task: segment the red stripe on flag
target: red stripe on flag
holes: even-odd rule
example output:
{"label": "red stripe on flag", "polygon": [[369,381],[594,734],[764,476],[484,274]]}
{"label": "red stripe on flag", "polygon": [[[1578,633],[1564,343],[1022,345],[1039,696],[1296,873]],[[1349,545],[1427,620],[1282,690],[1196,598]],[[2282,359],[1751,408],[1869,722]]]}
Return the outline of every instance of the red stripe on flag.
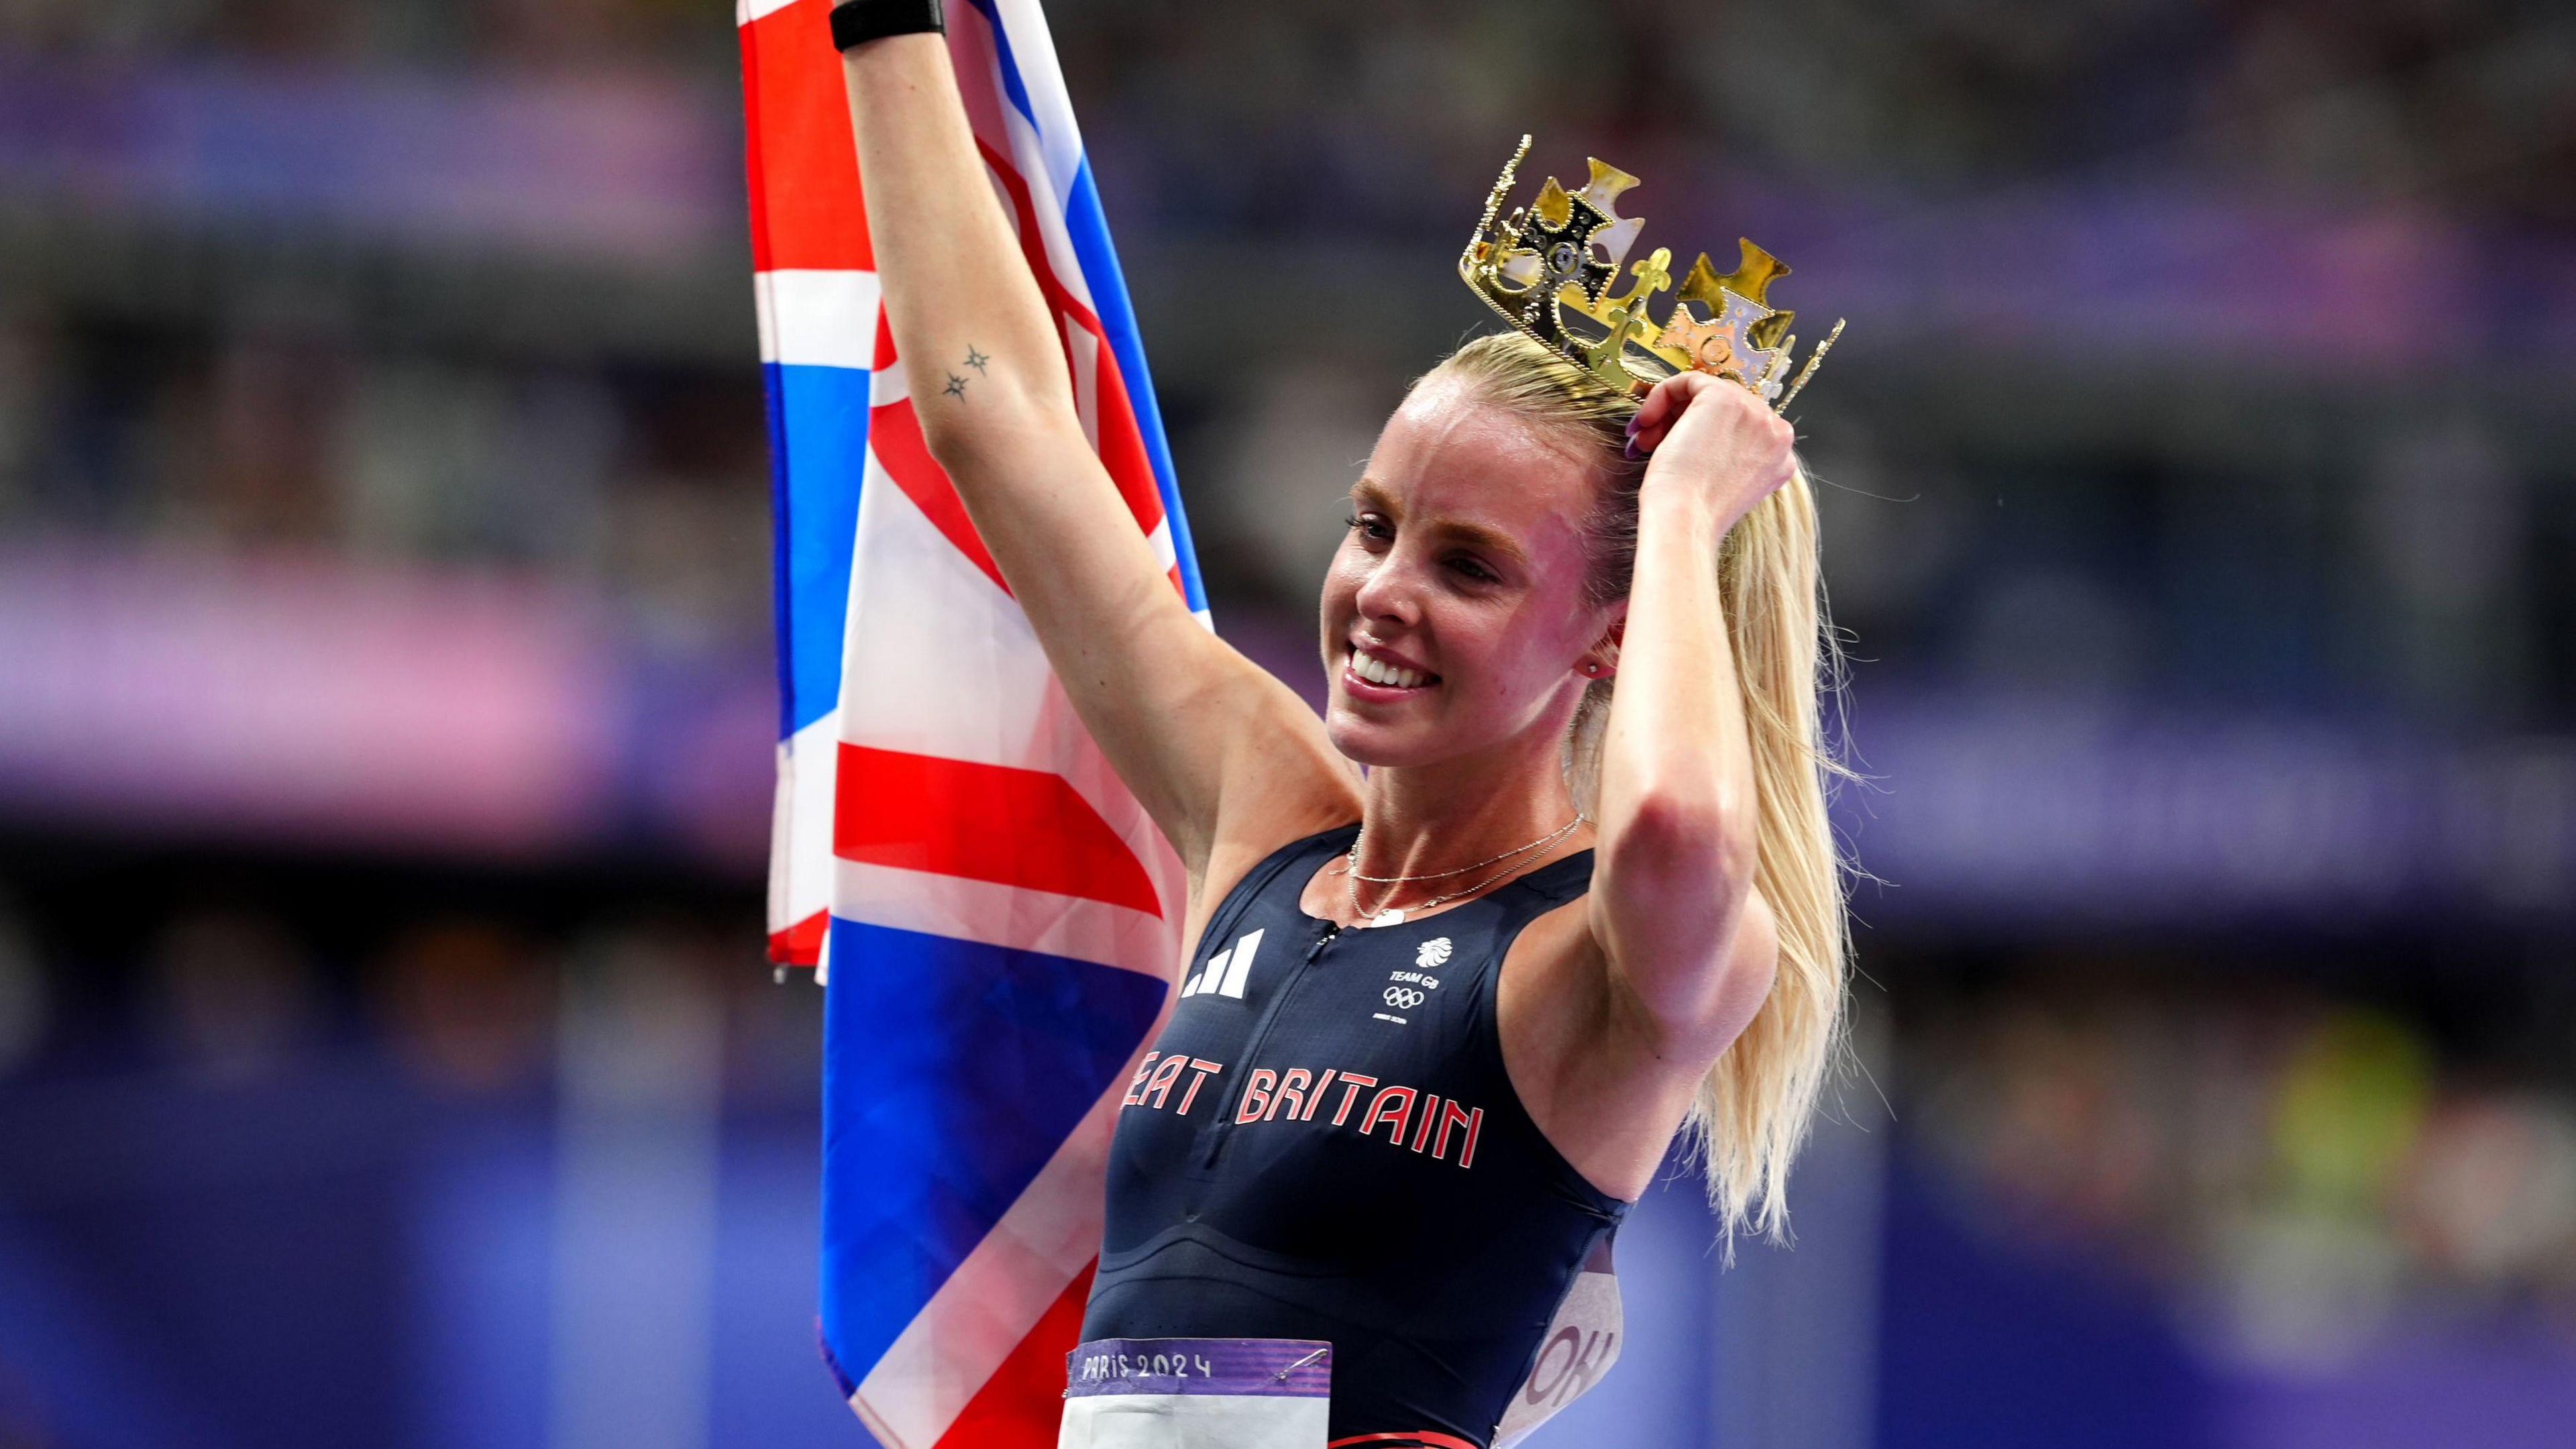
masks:
{"label": "red stripe on flag", "polygon": [[1129,846],[1066,780],[1050,772],[958,761],[843,743],[839,749],[834,830],[834,854],[848,860],[986,881],[1105,902],[1161,916],[1151,879]]}
{"label": "red stripe on flag", "polygon": [[1097,1260],[1083,1269],[1030,1332],[983,1385],[936,1444],[935,1449],[1050,1449],[1060,1436],[1069,1355],[1078,1344],[1080,1327]]}
{"label": "red stripe on flag", "polygon": [[1098,345],[1099,359],[1096,376],[1099,456],[1141,530],[1149,536],[1164,519],[1163,504],[1154,471],[1112,348],[1103,340]]}
{"label": "red stripe on flag", "polygon": [[891,327],[891,316],[887,310],[880,307],[878,315],[878,327],[871,364],[872,371],[884,372],[892,368],[898,360]]}
{"label": "red stripe on flag", "polygon": [[765,179],[759,52],[753,29],[745,28],[741,37],[746,133],[746,166],[749,226],[755,273],[766,266],[771,251],[768,222],[768,194]]}
{"label": "red stripe on flag", "polygon": [[798,0],[743,27],[744,76],[755,272],[783,269],[874,270],[840,58],[829,36],[830,0]]}
{"label": "red stripe on flag", "polygon": [[1016,214],[1022,250],[1041,291],[1060,318],[1070,318],[1097,340],[1096,365],[1098,451],[1141,530],[1150,535],[1163,518],[1162,502],[1128,394],[1099,320],[1058,278],[1045,247],[1032,192],[1008,157],[978,140],[988,167]]}
{"label": "red stripe on flag", "polygon": [[1008,595],[1010,589],[974,527],[953,484],[927,448],[911,401],[908,397],[873,408],[869,421],[868,448],[897,487],[967,559]]}
{"label": "red stripe on flag", "polygon": [[1034,278],[1049,305],[1060,315],[1072,318],[1097,338],[1103,331],[1093,312],[1064,286],[1051,266],[1029,186],[1009,157],[980,138],[977,143],[991,175],[1005,193],[1016,215],[1018,237]]}
{"label": "red stripe on flag", "polygon": [[769,943],[769,959],[773,965],[811,967],[819,964],[822,945],[829,923],[829,911],[819,911],[783,930],[771,933]]}

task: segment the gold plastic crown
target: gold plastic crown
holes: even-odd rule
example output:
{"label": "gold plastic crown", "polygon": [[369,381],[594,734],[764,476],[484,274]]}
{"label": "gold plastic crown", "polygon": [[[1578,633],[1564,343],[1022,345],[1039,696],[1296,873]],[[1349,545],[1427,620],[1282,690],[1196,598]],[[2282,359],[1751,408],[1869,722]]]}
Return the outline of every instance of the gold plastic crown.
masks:
{"label": "gold plastic crown", "polygon": [[[1787,377],[1796,338],[1787,331],[1796,314],[1768,306],[1767,288],[1791,269],[1748,239],[1740,239],[1741,261],[1731,273],[1719,274],[1703,251],[1681,283],[1669,315],[1659,329],[1647,314],[1652,296],[1672,285],[1669,249],[1660,247],[1627,269],[1632,282],[1624,293],[1614,293],[1627,254],[1643,226],[1643,218],[1621,218],[1615,202],[1638,178],[1591,157],[1588,183],[1570,193],[1551,175],[1533,204],[1496,223],[1531,141],[1526,134],[1497,181],[1458,267],[1468,285],[1517,329],[1565,355],[1613,388],[1632,392],[1689,369],[1740,382],[1780,410],[1796,397],[1844,328],[1840,319],[1792,380]],[[1692,311],[1693,301],[1708,309],[1705,320]]]}

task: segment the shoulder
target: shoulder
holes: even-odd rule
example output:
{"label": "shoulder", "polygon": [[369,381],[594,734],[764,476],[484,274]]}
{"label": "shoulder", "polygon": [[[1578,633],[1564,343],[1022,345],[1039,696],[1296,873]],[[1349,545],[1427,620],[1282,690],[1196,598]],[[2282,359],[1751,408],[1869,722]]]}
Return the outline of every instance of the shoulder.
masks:
{"label": "shoulder", "polygon": [[1190,824],[1190,838],[1172,838],[1188,870],[1192,937],[1198,922],[1256,865],[1286,844],[1361,818],[1361,779],[1357,768],[1334,748],[1313,708],[1278,678],[1237,652],[1226,648],[1221,687],[1198,690],[1182,701],[1183,720],[1172,721],[1212,745],[1219,764],[1205,815]]}
{"label": "shoulder", "polygon": [[[1193,871],[1189,886],[1189,915],[1184,942],[1194,943],[1204,923],[1251,872],[1287,847],[1354,824],[1362,817],[1357,771],[1327,746],[1324,758],[1272,761],[1272,769],[1249,768],[1221,794],[1216,824],[1203,859]],[[1280,742],[1282,754],[1296,754],[1303,741],[1293,736]]]}

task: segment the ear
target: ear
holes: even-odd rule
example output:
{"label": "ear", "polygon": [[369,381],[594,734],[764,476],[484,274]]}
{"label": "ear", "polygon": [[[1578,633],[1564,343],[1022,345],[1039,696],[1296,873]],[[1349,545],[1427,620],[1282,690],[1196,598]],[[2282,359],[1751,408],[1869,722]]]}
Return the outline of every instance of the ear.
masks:
{"label": "ear", "polygon": [[1625,606],[1624,601],[1602,637],[1576,666],[1589,681],[1605,680],[1615,676],[1624,632],[1624,618]]}

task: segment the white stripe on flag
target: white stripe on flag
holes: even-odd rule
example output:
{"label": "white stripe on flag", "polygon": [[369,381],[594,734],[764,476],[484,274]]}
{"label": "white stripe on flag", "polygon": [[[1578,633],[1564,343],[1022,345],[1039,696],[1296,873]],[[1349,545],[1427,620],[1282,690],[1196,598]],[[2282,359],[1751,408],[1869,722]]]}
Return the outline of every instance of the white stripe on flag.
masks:
{"label": "white stripe on flag", "polygon": [[792,821],[798,806],[795,796],[796,777],[789,742],[781,741],[775,748],[777,777],[774,791],[770,867],[765,914],[766,928],[773,936],[794,924],[792,879],[794,866]]}
{"label": "white stripe on flag", "polygon": [[[1068,170],[1062,182],[1053,181],[1042,171],[1029,177],[1032,167],[1049,167],[1046,144],[1030,127],[1017,109],[1005,103],[1002,109],[1011,134],[1013,156],[1022,174],[1031,180],[1033,209],[1037,212],[1045,253],[1061,284],[1088,309],[1094,306],[1087,278],[1082,269],[1078,253],[1074,250],[1065,218],[1065,205],[1072,172]],[[1071,134],[1069,111],[1058,134]]]}
{"label": "white stripe on flag", "polygon": [[[981,142],[1007,158],[1014,173],[1026,183],[1041,231],[1040,244],[1058,281],[1088,310],[1095,303],[1070,241],[1064,218],[1065,199],[1081,157],[1078,136],[1042,20],[1035,23],[1036,41],[1023,34],[1019,15],[1010,21],[1014,57],[1020,64],[1023,80],[1053,86],[1054,109],[1038,108],[1049,133],[1042,138],[1008,97],[990,27],[978,7],[963,3],[950,9],[951,50],[961,61],[956,69],[967,112]],[[1017,212],[996,178],[996,189],[1017,233]],[[1046,90],[1030,90],[1033,106]],[[1048,48],[1036,51],[1023,48],[1034,43]],[[1034,18],[1036,6],[1023,7]]]}
{"label": "white stripe on flag", "polygon": [[1082,147],[1071,104],[1046,19],[1038,0],[998,0],[997,9],[1002,28],[1011,36],[1025,94],[1039,123],[1048,189],[1059,201],[1069,195],[1082,158]]}
{"label": "white stripe on flag", "polygon": [[822,867],[831,860],[840,713],[836,708],[807,725],[777,747],[779,782],[774,828],[769,923],[771,931],[785,930],[830,907],[831,874]]}
{"label": "white stripe on flag", "polygon": [[738,26],[749,24],[791,4],[795,0],[737,0],[736,15]]}
{"label": "white stripe on flag", "polygon": [[1035,769],[1053,769],[1052,732],[1033,729],[1054,692],[1052,672],[1024,612],[924,516],[870,453],[863,483],[853,567],[852,604],[843,658],[843,738],[854,744],[936,757]]}
{"label": "white stripe on flag", "polygon": [[872,408],[885,406],[908,399],[908,382],[905,364],[898,356],[886,366],[871,373],[870,404]]}
{"label": "white stripe on flag", "polygon": [[1098,452],[1100,435],[1099,418],[1098,380],[1099,343],[1085,327],[1068,315],[1061,319],[1071,365],[1073,386],[1079,419],[1087,440],[1094,452]]}
{"label": "white stripe on flag", "polygon": [[762,360],[790,365],[815,365],[867,370],[872,362],[881,294],[878,276],[873,271],[784,269],[754,274]]}
{"label": "white stripe on flag", "polygon": [[1163,919],[1131,908],[1024,887],[841,859],[835,861],[834,916],[891,928],[1076,959],[1151,975],[1164,974],[1169,928]]}

